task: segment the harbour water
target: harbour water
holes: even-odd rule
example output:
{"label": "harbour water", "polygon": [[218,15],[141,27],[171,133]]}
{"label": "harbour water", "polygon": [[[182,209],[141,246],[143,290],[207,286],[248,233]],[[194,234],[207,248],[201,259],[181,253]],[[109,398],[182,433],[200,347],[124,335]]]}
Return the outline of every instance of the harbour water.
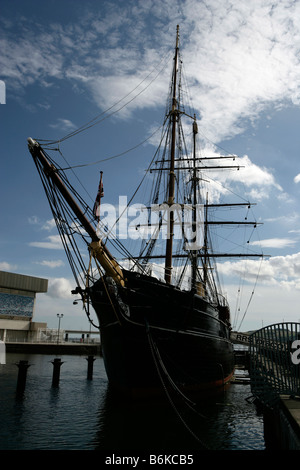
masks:
{"label": "harbour water", "polygon": [[[92,381],[87,378],[87,356],[60,356],[63,363],[61,367],[59,386],[52,387],[53,356],[35,354],[31,355],[7,353],[6,365],[0,365],[0,450],[97,450],[103,453],[116,452],[196,452],[204,449],[217,450],[265,450],[263,427],[263,419],[252,402],[250,386],[243,384],[232,384],[224,394],[203,403],[198,403],[196,410],[190,408],[189,403],[174,400],[165,396],[154,401],[142,400],[135,401],[121,400],[111,394],[108,385],[102,357],[97,357],[94,364]],[[21,360],[27,360],[29,365],[25,390],[21,395],[16,392],[18,369],[16,365]]]}

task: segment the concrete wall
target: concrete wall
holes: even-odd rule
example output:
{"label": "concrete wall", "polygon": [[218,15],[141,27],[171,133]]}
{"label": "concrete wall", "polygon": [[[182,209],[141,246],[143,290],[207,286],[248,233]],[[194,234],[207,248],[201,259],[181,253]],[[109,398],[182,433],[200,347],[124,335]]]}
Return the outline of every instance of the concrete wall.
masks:
{"label": "concrete wall", "polygon": [[12,273],[8,272],[0,271],[0,288],[6,288],[15,290],[19,290],[25,292],[32,292],[36,293],[41,292],[47,292],[48,286],[48,280],[40,278]]}
{"label": "concrete wall", "polygon": [[[279,406],[273,410],[268,408],[264,412],[264,434],[266,445],[266,450],[274,451],[283,450],[300,450],[300,432],[299,423],[296,422],[289,412],[288,408],[284,405],[284,401],[281,400]],[[298,407],[298,402],[296,402],[296,403]]]}
{"label": "concrete wall", "polygon": [[13,341],[39,341],[40,330],[47,327],[47,323],[38,323],[32,322],[34,311],[36,293],[47,292],[48,284],[48,280],[40,278],[12,273],[8,272],[0,271],[0,340],[8,342]]}
{"label": "concrete wall", "polygon": [[7,342],[24,342],[33,341],[33,342],[41,340],[41,332],[47,328],[47,323],[36,322],[20,320],[12,320],[4,319],[4,320],[0,318],[0,340]]}

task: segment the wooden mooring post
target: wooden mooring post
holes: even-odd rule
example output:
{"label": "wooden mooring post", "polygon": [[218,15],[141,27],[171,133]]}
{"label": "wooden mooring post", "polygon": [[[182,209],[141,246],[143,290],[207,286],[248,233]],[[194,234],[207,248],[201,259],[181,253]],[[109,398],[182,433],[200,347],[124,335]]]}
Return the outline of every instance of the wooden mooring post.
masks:
{"label": "wooden mooring post", "polygon": [[27,371],[30,366],[30,365],[27,360],[20,360],[18,364],[17,362],[16,364],[19,370],[18,371],[17,388],[17,392],[20,393],[24,392],[26,384],[27,375]]}
{"label": "wooden mooring post", "polygon": [[87,359],[88,363],[87,379],[92,380],[93,376],[93,364],[95,360],[95,357],[91,355],[89,355]]}
{"label": "wooden mooring post", "polygon": [[60,373],[61,366],[63,363],[60,358],[56,358],[52,361],[51,361],[53,365],[53,369],[52,386],[55,387],[59,387]]}

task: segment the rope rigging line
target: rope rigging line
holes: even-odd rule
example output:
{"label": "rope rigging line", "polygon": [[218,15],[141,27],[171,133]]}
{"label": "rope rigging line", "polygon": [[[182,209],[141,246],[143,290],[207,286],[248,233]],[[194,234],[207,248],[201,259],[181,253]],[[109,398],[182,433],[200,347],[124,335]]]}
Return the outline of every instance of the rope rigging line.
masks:
{"label": "rope rigging line", "polygon": [[[247,313],[253,297],[254,295],[259,276],[263,261],[264,256],[262,254],[255,280],[254,285],[252,290],[246,307],[241,320],[240,319],[242,299],[242,293],[245,287],[246,280],[247,266],[247,261],[245,260],[244,270],[240,277],[240,280],[238,288],[236,302],[234,319],[232,324],[233,328],[239,330],[241,327]],[[244,245],[249,244],[251,238],[254,232],[257,228],[256,224],[252,230],[250,236],[247,236],[247,241]],[[247,245],[247,253],[251,251]],[[240,320],[239,326],[237,325]],[[251,210],[248,208],[248,212]],[[244,218],[247,219],[247,216]],[[245,235],[246,238],[246,232]]]}
{"label": "rope rigging line", "polygon": [[152,80],[139,92],[117,109],[109,114],[106,114],[137,90],[148,78],[156,70],[158,66],[151,70],[151,72],[135,87],[126,95],[119,100],[111,106],[87,123],[81,126],[60,139],[56,140],[35,139],[40,142],[44,142],[45,146],[56,144],[58,144],[74,136],[91,128],[107,119],[120,111],[128,105],[149,88],[150,86],[158,77],[165,69],[168,61],[169,61],[170,51],[168,51],[161,59],[158,65],[160,65],[164,60],[164,63]]}
{"label": "rope rigging line", "polygon": [[[110,231],[112,231],[117,224],[120,219],[133,200],[143,183],[147,175],[151,170],[150,170],[153,163],[155,159],[160,147],[164,137],[164,133],[161,137],[161,140],[159,146],[152,159],[144,175],[135,191],[131,197],[123,211],[116,220],[112,227],[111,226]],[[137,263],[139,267],[144,270],[144,267],[143,267],[139,264],[137,260],[132,257],[129,252],[126,254],[130,255],[130,260],[136,265]],[[164,127],[164,123],[163,125],[160,127]]]}
{"label": "rope rigging line", "polygon": [[[164,382],[161,372],[158,365],[162,365],[161,359],[160,358],[160,354],[158,358],[157,356],[158,350],[156,345],[150,333],[150,329],[146,319],[146,330],[150,348],[153,359],[160,379],[165,392],[170,403],[175,412],[180,420],[188,431],[205,449],[209,449],[207,445],[193,432],[184,419],[176,407],[174,402],[171,397],[166,385]],[[162,368],[162,369],[172,387],[184,400],[187,405],[191,408],[191,405],[196,405],[190,400],[180,391],[171,378],[167,372],[164,366]],[[199,415],[199,416],[204,417],[193,408],[191,409]]]}
{"label": "rope rigging line", "polygon": [[[95,328],[100,330],[100,324],[96,325],[92,319],[90,317],[90,305],[89,294],[87,295],[81,295],[82,299],[83,307],[87,316],[88,320]],[[91,277],[90,273],[92,273],[92,260],[93,258],[92,253],[90,253],[88,270],[86,274],[85,292],[86,291],[87,293],[89,290],[89,281]]]}
{"label": "rope rigging line", "polygon": [[[64,220],[65,221],[69,218],[73,226],[75,223],[75,219],[68,207],[63,198],[62,199],[54,188],[50,192],[47,188],[52,186],[45,174],[39,170],[39,173],[42,181],[46,181],[43,185],[51,207],[54,218],[56,220],[59,232],[62,238],[65,234],[64,230],[59,229],[61,225],[60,221]],[[48,154],[44,151],[49,160],[56,168],[59,173],[62,180],[66,186],[73,194],[91,221],[94,221],[93,213],[91,208],[75,189],[68,180],[64,172]],[[132,260],[132,256],[123,244],[118,239],[114,240],[112,237],[109,242],[120,254],[125,255]],[[80,229],[82,226],[77,226],[74,232],[80,235],[88,245],[88,242]],[[55,207],[57,208],[57,203],[61,207],[61,211],[52,209]],[[81,266],[85,266],[80,255],[78,254],[80,258]],[[69,239],[70,244],[75,243],[75,240]],[[66,244],[66,252],[68,257],[68,244]],[[52,195],[49,200],[49,194]],[[72,235],[70,232],[69,234],[70,238]],[[80,252],[77,249],[75,253]],[[137,263],[136,259],[134,263]]]}
{"label": "rope rigging line", "polygon": [[[51,210],[56,223],[59,234],[68,260],[74,277],[78,286],[80,286],[79,277],[83,283],[83,279],[82,273],[85,267],[85,265],[82,258],[74,236],[74,232],[81,231],[74,218],[71,219],[73,224],[73,230],[68,226],[67,221],[72,215],[64,200],[60,198],[55,186],[52,183],[46,176],[39,166],[37,166]],[[77,262],[76,264],[75,258]]]}
{"label": "rope rigging line", "polygon": [[[144,144],[149,140],[160,130],[161,130],[164,124],[163,124],[155,130],[152,134],[142,141],[134,146],[118,154],[93,162],[85,164],[82,164],[70,166],[65,168],[61,168],[61,170],[66,170],[83,167],[90,166],[97,164],[117,158],[118,158],[126,154],[131,152]],[[55,149],[58,150],[60,149]]]}
{"label": "rope rigging line", "polygon": [[247,305],[243,316],[239,325],[238,329],[240,329],[245,317],[251,302],[255,291],[259,276],[261,267],[262,266],[263,258],[261,258],[261,260],[259,268],[255,281],[254,286],[252,291]]}

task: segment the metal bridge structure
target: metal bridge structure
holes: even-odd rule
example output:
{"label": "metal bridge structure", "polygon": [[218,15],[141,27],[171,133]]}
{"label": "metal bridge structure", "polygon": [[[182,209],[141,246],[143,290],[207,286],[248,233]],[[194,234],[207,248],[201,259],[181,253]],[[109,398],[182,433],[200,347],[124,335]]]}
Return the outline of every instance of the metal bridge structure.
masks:
{"label": "metal bridge structure", "polygon": [[254,396],[263,405],[270,408],[274,408],[278,405],[281,396],[286,395],[293,398],[300,398],[300,323],[291,323],[280,323],[271,325],[256,331],[250,335],[249,340],[250,345],[249,347],[250,365],[249,370],[251,389]]}

